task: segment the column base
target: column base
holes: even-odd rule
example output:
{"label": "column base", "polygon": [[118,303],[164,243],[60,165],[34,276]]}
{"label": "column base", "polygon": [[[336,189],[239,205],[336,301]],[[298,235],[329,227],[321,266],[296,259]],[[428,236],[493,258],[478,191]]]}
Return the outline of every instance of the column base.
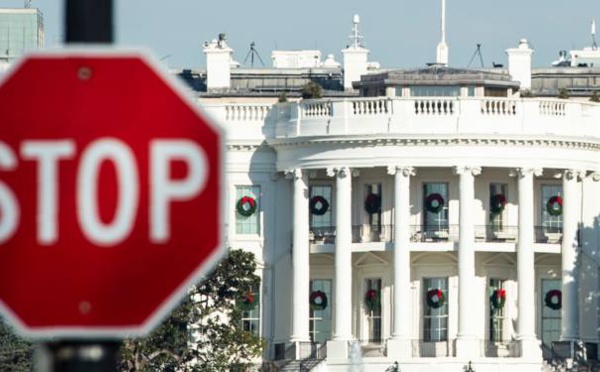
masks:
{"label": "column base", "polygon": [[387,356],[394,358],[412,358],[412,341],[409,339],[402,339],[400,338],[396,339],[392,338],[387,340]]}
{"label": "column base", "polygon": [[349,356],[349,342],[345,340],[331,340],[327,342],[327,358],[336,359],[342,359],[346,360]]}
{"label": "column base", "polygon": [[481,345],[479,340],[474,337],[464,338],[459,337],[456,341],[456,357],[463,358],[477,358],[481,356]]}
{"label": "column base", "polygon": [[541,344],[539,340],[535,336],[529,337],[519,337],[518,341],[519,343],[519,352],[521,358],[532,359],[542,359],[542,353]]}

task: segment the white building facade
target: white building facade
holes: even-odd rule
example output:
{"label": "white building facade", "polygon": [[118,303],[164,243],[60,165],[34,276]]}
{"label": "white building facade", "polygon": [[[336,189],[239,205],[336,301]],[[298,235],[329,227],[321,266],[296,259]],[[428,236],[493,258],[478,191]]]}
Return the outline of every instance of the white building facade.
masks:
{"label": "white building facade", "polygon": [[462,371],[470,364],[475,371],[539,371],[558,340],[586,346],[589,359],[597,358],[600,213],[600,105],[593,103],[543,98],[519,98],[519,84],[530,87],[531,53],[524,39],[515,51],[528,57],[514,59],[509,69],[519,72],[518,83],[505,72],[476,71],[471,73],[439,66],[408,73],[385,72],[363,76],[353,84],[362,96],[306,100],[273,104],[273,99],[201,98],[206,110],[222,121],[227,129],[227,245],[256,253],[261,275],[260,304],[244,313],[244,327],[268,341],[263,360],[287,360],[289,371],[309,366],[315,370],[343,371],[359,363],[365,371],[382,371],[396,366],[402,371]]}

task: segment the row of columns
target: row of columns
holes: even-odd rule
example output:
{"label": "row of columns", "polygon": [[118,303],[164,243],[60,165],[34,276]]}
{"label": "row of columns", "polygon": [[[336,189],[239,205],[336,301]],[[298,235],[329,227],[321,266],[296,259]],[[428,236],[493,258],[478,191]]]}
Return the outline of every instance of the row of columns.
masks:
{"label": "row of columns", "polygon": [[[415,169],[405,166],[389,166],[388,173],[394,176],[394,243],[394,291],[393,322],[392,337],[388,342],[388,355],[410,358],[412,334],[412,307],[408,305],[412,302],[410,290],[410,232],[409,228],[410,210],[410,177],[415,175]],[[518,178],[518,204],[519,232],[517,248],[518,300],[518,338],[521,343],[521,357],[540,358],[541,351],[535,330],[534,199],[534,176],[541,176],[541,169],[529,168],[520,168],[511,174]],[[459,313],[456,351],[458,357],[471,357],[478,352],[476,323],[471,304],[475,279],[474,224],[475,177],[481,173],[481,167],[454,167],[454,171],[459,177],[459,231],[458,264],[459,289],[458,293]],[[349,302],[352,297],[351,173],[349,167],[327,169],[328,176],[336,176],[336,219],[334,301],[338,305],[334,308],[333,341],[346,343],[352,339],[352,306]],[[294,180],[293,249],[292,257],[293,267],[292,342],[309,342],[309,264],[308,179],[305,171],[298,169],[286,173]],[[577,230],[578,226],[577,201],[582,199],[577,187],[577,180],[585,175],[583,171],[565,170],[563,176],[562,301],[562,327],[561,340],[577,340],[579,336],[578,280],[577,263]]]}

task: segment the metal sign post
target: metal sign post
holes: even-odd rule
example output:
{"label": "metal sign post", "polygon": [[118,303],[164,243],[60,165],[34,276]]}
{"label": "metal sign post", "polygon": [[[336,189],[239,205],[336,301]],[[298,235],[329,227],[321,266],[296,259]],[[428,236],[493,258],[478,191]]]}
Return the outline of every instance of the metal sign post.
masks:
{"label": "metal sign post", "polygon": [[[113,371],[117,370],[118,356],[122,341],[99,341],[63,340],[55,342],[42,344],[43,352],[49,357],[48,364],[43,369],[53,372],[82,372],[86,371],[95,372]],[[113,0],[65,0],[65,43],[101,43],[112,44],[114,40],[113,33]]]}

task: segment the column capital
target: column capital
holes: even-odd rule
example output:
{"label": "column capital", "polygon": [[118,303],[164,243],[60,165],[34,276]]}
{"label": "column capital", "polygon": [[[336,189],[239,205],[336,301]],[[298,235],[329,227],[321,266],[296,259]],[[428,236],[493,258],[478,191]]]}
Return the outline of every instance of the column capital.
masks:
{"label": "column capital", "polygon": [[531,167],[533,168],[517,168],[510,171],[509,176],[512,177],[522,178],[528,176],[532,175],[538,177],[542,176],[543,172],[543,168],[535,168]]}
{"label": "column capital", "polygon": [[416,171],[413,167],[409,166],[391,165],[390,164],[387,168],[387,173],[390,175],[395,175],[398,171],[402,176],[407,177],[414,176],[416,175]]}
{"label": "column capital", "polygon": [[360,171],[356,169],[352,169],[348,167],[330,167],[326,169],[326,172],[329,177],[334,177],[336,176],[340,178],[344,178],[351,175],[353,177],[357,177],[360,175]]}
{"label": "column capital", "polygon": [[563,179],[568,180],[580,180],[584,178],[586,174],[586,170],[572,169],[565,169],[563,172]]}
{"label": "column capital", "polygon": [[600,181],[600,171],[592,171],[589,175],[589,176],[592,180],[596,182]]}
{"label": "column capital", "polygon": [[477,166],[455,166],[453,169],[454,174],[457,175],[469,174],[473,176],[477,176],[477,175],[481,174],[481,167]]}
{"label": "column capital", "polygon": [[305,176],[306,176],[306,172],[304,171],[300,168],[297,168],[293,169],[289,169],[284,171],[285,177],[287,179],[291,179],[296,180]]}
{"label": "column capital", "polygon": [[276,182],[280,180],[282,175],[281,172],[275,171],[270,174],[270,177],[271,181]]}

